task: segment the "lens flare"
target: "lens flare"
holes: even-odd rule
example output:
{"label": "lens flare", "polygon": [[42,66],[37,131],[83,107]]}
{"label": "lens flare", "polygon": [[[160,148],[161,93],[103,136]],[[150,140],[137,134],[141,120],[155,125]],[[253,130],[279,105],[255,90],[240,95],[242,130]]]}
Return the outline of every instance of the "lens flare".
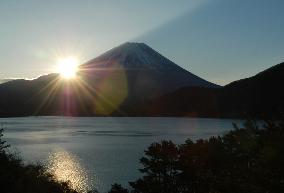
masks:
{"label": "lens flare", "polygon": [[77,58],[71,56],[69,57],[59,59],[57,63],[58,69],[57,68],[58,74],[59,72],[61,76],[66,79],[70,79],[75,77],[78,70],[79,63]]}

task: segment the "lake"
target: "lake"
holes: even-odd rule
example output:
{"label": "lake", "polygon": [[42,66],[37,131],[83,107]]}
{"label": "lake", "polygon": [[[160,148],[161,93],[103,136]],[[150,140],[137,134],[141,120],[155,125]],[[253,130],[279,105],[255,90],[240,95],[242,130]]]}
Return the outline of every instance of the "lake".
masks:
{"label": "lake", "polygon": [[243,120],[221,119],[191,118],[163,118],[153,117],[149,118],[145,117],[141,118],[117,117],[25,117],[21,118],[0,118],[0,123],[4,128],[4,138],[11,146],[10,151],[19,154],[25,161],[25,163],[40,163],[46,165],[49,171],[53,173],[59,180],[69,180],[74,188],[83,192],[91,188],[95,188],[102,192],[108,191],[112,183],[120,183],[126,186],[128,181],[133,181],[138,178],[140,174],[138,170],[141,166],[138,160],[143,156],[143,152],[151,143],[161,141],[162,139],[171,140],[177,143],[182,143],[188,138],[195,140],[199,138],[207,138],[211,136],[221,135],[233,129],[232,123],[242,124]]}

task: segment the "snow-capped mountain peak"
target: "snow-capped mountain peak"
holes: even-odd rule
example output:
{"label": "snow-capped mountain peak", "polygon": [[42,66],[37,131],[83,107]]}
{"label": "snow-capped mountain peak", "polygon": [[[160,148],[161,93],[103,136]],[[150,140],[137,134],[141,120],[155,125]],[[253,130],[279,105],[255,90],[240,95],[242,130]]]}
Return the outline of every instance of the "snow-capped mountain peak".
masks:
{"label": "snow-capped mountain peak", "polygon": [[155,70],[164,69],[170,69],[177,65],[175,65],[175,64],[160,54],[144,43],[134,43],[128,42],[112,49],[92,60],[87,63],[86,65],[90,65],[95,64],[100,67],[104,66],[104,67],[108,66],[115,61],[116,62],[123,65],[123,67],[130,69],[140,68],[149,69],[157,69]]}
{"label": "snow-capped mountain peak", "polygon": [[146,98],[158,96],[178,89],[184,87],[218,87],[218,86],[203,79],[187,71],[165,57],[144,43],[132,43],[128,42],[110,50],[94,59],[82,65],[81,68],[90,79],[94,78],[96,82],[101,80],[114,79],[113,77],[117,76],[118,72],[123,71],[124,77],[127,81],[128,94],[131,99],[136,99],[138,98],[143,100]]}

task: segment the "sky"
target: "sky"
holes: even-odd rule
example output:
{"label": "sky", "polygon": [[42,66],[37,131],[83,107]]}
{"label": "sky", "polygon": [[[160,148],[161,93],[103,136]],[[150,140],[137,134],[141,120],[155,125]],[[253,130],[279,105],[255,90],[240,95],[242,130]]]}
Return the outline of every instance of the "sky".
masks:
{"label": "sky", "polygon": [[14,0],[8,1],[0,0],[0,79],[7,78],[34,78],[44,74],[55,72],[57,58],[68,56],[77,56],[82,64],[113,47],[129,41],[144,42],[180,66],[197,75],[212,82],[223,85],[235,80],[248,77],[276,64],[284,61],[284,11],[284,0],[154,0],[54,0]]}

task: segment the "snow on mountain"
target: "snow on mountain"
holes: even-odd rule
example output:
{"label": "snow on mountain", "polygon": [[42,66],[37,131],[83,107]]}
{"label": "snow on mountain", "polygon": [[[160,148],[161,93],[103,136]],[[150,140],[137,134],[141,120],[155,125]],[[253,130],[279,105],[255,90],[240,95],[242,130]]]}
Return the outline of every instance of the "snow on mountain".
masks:
{"label": "snow on mountain", "polygon": [[155,70],[164,69],[169,69],[174,68],[175,65],[169,60],[161,55],[157,52],[145,44],[143,43],[125,43],[108,51],[100,56],[88,62],[87,64],[93,65],[92,64],[108,66],[109,65],[114,61],[119,62],[119,63],[124,65],[125,68],[132,69],[138,68],[149,69],[157,69]]}

